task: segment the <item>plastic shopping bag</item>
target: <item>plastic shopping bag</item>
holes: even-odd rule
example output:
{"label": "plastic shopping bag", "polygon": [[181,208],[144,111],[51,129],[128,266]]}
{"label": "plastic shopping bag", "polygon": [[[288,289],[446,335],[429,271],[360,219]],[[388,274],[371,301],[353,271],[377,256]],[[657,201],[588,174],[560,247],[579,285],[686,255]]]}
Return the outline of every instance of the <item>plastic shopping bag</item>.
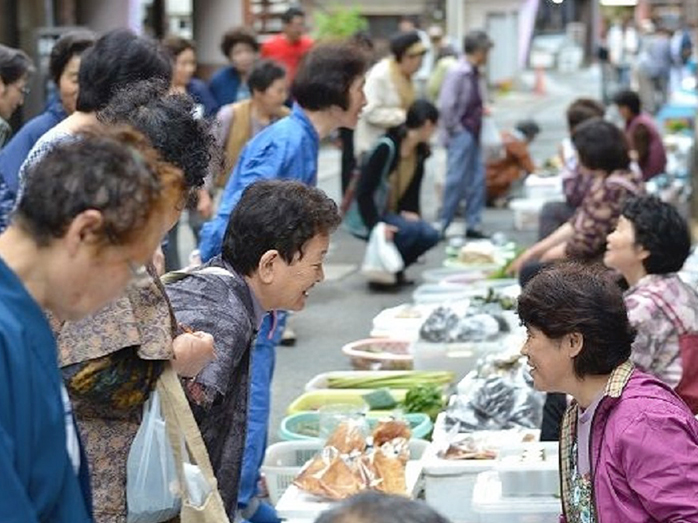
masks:
{"label": "plastic shopping bag", "polygon": [[179,515],[181,506],[180,488],[173,450],[167,434],[165,422],[161,412],[160,399],[157,390],[152,392],[150,399],[144,404],[143,419],[132,445],[127,460],[127,523],[157,523],[168,520]]}
{"label": "plastic shopping bag", "polygon": [[371,231],[361,270],[362,274],[372,281],[388,283],[393,283],[395,280],[395,274],[404,268],[404,262],[394,242],[387,240],[385,236],[385,223],[379,222]]}
{"label": "plastic shopping bag", "polygon": [[491,116],[483,116],[480,138],[484,163],[486,163],[500,159],[504,157],[505,153],[504,147],[501,135],[494,120]]}

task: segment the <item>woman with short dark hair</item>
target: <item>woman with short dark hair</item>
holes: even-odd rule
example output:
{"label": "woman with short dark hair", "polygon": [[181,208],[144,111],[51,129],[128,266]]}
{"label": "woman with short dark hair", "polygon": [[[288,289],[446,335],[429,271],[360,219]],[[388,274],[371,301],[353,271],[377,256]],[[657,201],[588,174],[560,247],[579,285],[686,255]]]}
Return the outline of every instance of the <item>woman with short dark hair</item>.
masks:
{"label": "woman with short dark hair", "polygon": [[31,59],[21,50],[8,47],[0,44],[0,150],[11,136],[12,130],[8,121],[19,107],[23,104],[25,96],[28,92],[27,83],[29,75],[33,72],[34,68]]}
{"label": "woman with short dark hair", "polygon": [[520,353],[527,357],[535,389],[565,393],[575,398],[564,415],[560,440],[560,471],[563,517],[566,522],[593,521],[698,521],[698,423],[684,403],[669,386],[656,378],[637,370],[629,360],[634,333],[628,319],[620,288],[600,270],[574,263],[561,263],[543,270],[524,287],[518,302],[518,314],[529,335]]}
{"label": "woman with short dark hair", "polygon": [[568,259],[588,262],[601,260],[606,246],[606,238],[616,225],[623,203],[629,196],[644,193],[644,186],[641,174],[631,168],[628,146],[622,131],[612,124],[599,118],[595,118],[578,125],[573,135],[573,142],[578,154],[581,172],[592,179],[590,186],[581,203],[570,220],[528,249],[512,263],[511,270],[517,273],[526,265],[532,262],[549,262],[561,259]]}
{"label": "woman with short dark hair", "polygon": [[694,290],[684,283],[676,273],[680,270],[689,254],[691,246],[690,235],[686,222],[674,207],[652,195],[629,200],[625,205],[615,230],[608,237],[604,263],[622,274],[630,287],[625,294],[625,301],[631,325],[637,330],[631,358],[638,368],[656,376],[675,389],[682,379],[682,362],[679,346],[679,333],[698,333],[698,296]]}
{"label": "woman with short dark hair", "polygon": [[391,55],[376,63],[367,74],[365,90],[367,103],[355,132],[355,152],[359,157],[370,150],[376,142],[388,129],[401,125],[405,122],[407,110],[416,98],[412,77],[420,68],[427,50],[416,31],[394,34],[390,40]]}
{"label": "woman with short dark hair", "polygon": [[214,73],[209,83],[209,88],[219,107],[247,99],[251,96],[248,84],[248,78],[252,68],[257,59],[260,46],[257,40],[257,36],[253,30],[245,27],[236,27],[226,32],[221,39],[220,50],[229,62],[228,66],[223,67]]}

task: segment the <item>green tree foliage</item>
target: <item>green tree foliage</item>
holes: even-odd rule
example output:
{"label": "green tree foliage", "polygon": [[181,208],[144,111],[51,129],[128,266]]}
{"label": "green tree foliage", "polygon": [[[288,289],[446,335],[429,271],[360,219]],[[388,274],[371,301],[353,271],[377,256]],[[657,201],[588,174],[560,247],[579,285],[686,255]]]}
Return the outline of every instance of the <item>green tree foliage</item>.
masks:
{"label": "green tree foliage", "polygon": [[363,17],[358,9],[354,7],[349,8],[343,7],[335,6],[324,12],[316,11],[313,13],[314,23],[316,28],[315,35],[316,39],[335,39],[348,38],[358,31],[367,29],[368,23],[365,17]]}

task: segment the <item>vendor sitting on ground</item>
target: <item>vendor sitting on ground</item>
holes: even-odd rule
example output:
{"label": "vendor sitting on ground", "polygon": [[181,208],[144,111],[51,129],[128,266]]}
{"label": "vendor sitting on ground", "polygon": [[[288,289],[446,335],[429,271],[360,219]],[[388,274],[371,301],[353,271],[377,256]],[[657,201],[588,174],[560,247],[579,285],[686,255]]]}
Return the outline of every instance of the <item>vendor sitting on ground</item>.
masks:
{"label": "vendor sitting on ground", "polygon": [[524,287],[518,301],[518,314],[529,335],[520,353],[528,359],[534,386],[537,390],[566,393],[574,399],[564,415],[560,440],[560,478],[563,517],[559,521],[574,522],[679,522],[698,521],[698,423],[685,404],[668,385],[653,376],[641,372],[629,361],[634,332],[630,324],[620,288],[598,271],[580,264],[562,263],[543,270]]}
{"label": "vendor sitting on ground", "polygon": [[652,195],[630,199],[625,205],[615,231],[608,236],[604,263],[622,274],[630,287],[625,294],[625,301],[631,325],[637,330],[631,357],[637,368],[654,375],[675,389],[682,377],[682,361],[679,349],[679,330],[693,333],[698,332],[698,294],[681,280],[676,272],[680,270],[689,254],[691,246],[689,230],[686,222],[674,207]]}
{"label": "vendor sitting on ground", "polygon": [[645,113],[641,112],[641,104],[639,95],[632,90],[623,90],[616,94],[613,100],[626,124],[625,132],[632,151],[633,159],[637,161],[646,182],[655,176],[664,172],[667,160],[664,145],[661,137],[652,118]]}
{"label": "vendor sitting on ground", "polygon": [[[370,232],[380,221],[387,225],[387,233],[394,242],[403,259],[405,267],[410,265],[439,241],[439,232],[421,217],[419,196],[424,173],[424,164],[430,153],[429,142],[435,130],[438,119],[438,111],[432,103],[425,100],[418,100],[409,107],[405,124],[391,129],[376,144],[362,167],[356,191],[359,212],[363,223]],[[402,270],[396,276],[395,285],[409,284]]]}
{"label": "vendor sitting on ground", "polygon": [[572,218],[548,236],[529,248],[512,263],[510,271],[518,274],[523,267],[533,262],[544,263],[562,259],[569,259],[587,262],[600,261],[606,249],[606,238],[615,227],[625,200],[631,195],[641,193],[645,190],[640,174],[630,169],[630,161],[627,144],[621,130],[612,124],[601,119],[593,119],[585,122],[576,128],[573,138],[573,142],[578,154],[580,175],[590,177],[591,184],[582,201]]}
{"label": "vendor sitting on ground", "polygon": [[502,131],[501,136],[505,154],[503,158],[492,160],[486,164],[486,174],[487,202],[488,206],[500,207],[504,206],[511,186],[514,182],[535,171],[535,166],[528,149],[528,145],[534,140],[540,129],[536,122],[530,119],[518,122],[512,131]]}

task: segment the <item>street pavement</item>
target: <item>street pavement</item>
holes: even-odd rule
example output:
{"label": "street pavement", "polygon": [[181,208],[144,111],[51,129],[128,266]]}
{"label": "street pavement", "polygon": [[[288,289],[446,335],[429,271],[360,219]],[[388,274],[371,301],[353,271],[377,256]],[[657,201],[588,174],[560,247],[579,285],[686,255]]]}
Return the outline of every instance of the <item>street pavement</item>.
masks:
{"label": "street pavement", "polygon": [[[349,360],[340,351],[344,344],[369,336],[373,317],[385,308],[409,302],[415,287],[389,293],[377,293],[369,290],[365,280],[358,271],[365,249],[365,243],[340,230],[333,235],[325,267],[326,280],[312,289],[305,310],[293,315],[290,324],[298,337],[294,347],[278,347],[273,388],[269,443],[278,442],[278,428],[289,404],[302,393],[305,383],[319,373],[335,370],[350,370]],[[578,96],[599,97],[599,71],[593,68],[573,73],[547,73],[545,80],[545,94],[533,93],[534,75],[530,72],[523,72],[514,91],[504,94],[493,94],[493,117],[501,129],[511,128],[521,118],[535,118],[542,130],[530,149],[535,161],[539,164],[556,153],[557,145],[566,134],[565,107]],[[445,152],[437,149],[428,163],[422,190],[422,208],[425,219],[435,222],[438,205],[433,183],[445,174]],[[340,194],[340,152],[332,145],[326,145],[321,150],[318,175],[320,188],[338,201]],[[501,232],[523,246],[535,241],[535,231],[522,232],[513,230],[513,213],[507,209],[488,209],[484,214],[483,228],[487,233]],[[444,243],[440,243],[425,256],[423,262],[408,268],[408,276],[419,283],[422,270],[441,266],[444,258]],[[180,245],[185,261],[192,246],[187,227],[181,227]],[[451,234],[462,231],[463,225],[457,223],[449,230]]]}

